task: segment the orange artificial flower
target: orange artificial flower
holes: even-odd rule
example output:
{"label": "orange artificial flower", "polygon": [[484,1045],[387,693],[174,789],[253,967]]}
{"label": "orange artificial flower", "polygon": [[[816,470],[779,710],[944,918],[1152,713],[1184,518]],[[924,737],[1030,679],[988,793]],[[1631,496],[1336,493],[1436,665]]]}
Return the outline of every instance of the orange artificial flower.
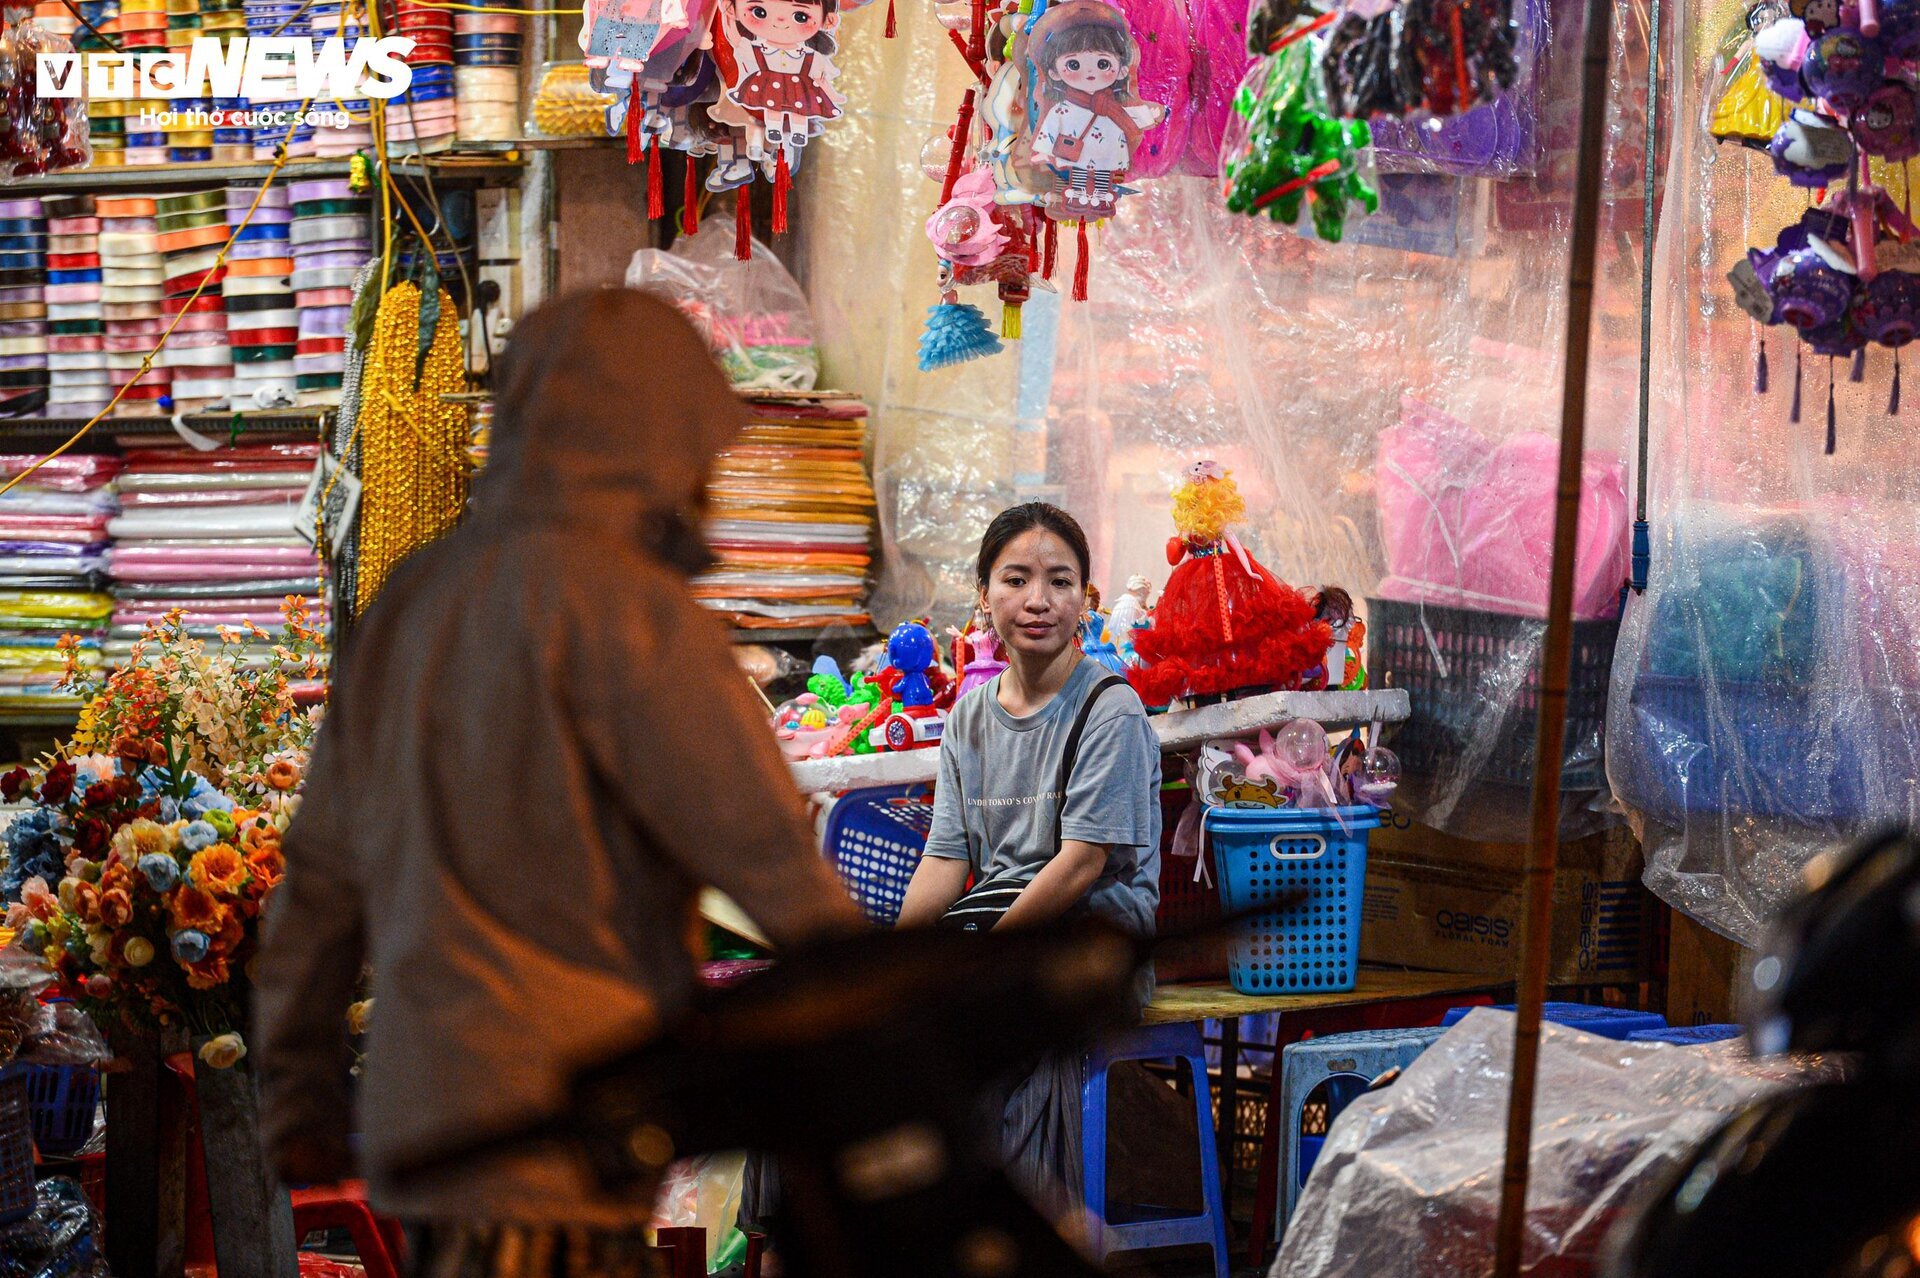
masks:
{"label": "orange artificial flower", "polygon": [[101,875],[99,886],[103,895],[118,891],[130,897],[135,887],[134,872],[130,866],[118,859],[118,853],[110,853]]}
{"label": "orange artificial flower", "polygon": [[222,918],[209,932],[209,957],[230,956],[246,939],[246,927],[240,916],[231,907],[221,906]]}
{"label": "orange artificial flower", "polygon": [[247,854],[250,864],[256,855],[266,850],[279,850],[281,843],[281,831],[266,818],[258,818],[243,824],[240,834],[240,845],[243,852]]}
{"label": "orange artificial flower", "polygon": [[197,990],[210,990],[227,983],[230,973],[228,959],[223,956],[210,956],[200,962],[186,965],[187,981],[191,988]]}
{"label": "orange artificial flower", "polygon": [[280,760],[270,765],[266,771],[267,784],[274,789],[284,791],[292,789],[299,782],[299,770],[290,761]]}
{"label": "orange artificial flower", "polygon": [[203,892],[221,895],[235,895],[245,886],[248,873],[246,864],[237,849],[226,842],[211,845],[193,856],[188,867],[188,879],[193,886]]}
{"label": "orange artificial flower", "polygon": [[133,907],[130,893],[123,888],[116,887],[101,892],[99,896],[98,912],[100,922],[107,927],[117,929],[125,926],[131,921]]}
{"label": "orange artificial flower", "polygon": [[73,912],[85,923],[99,923],[99,910],[100,894],[96,885],[82,880],[77,882],[73,890],[74,901]]}
{"label": "orange artificial flower", "polygon": [[247,855],[247,865],[252,874],[252,880],[248,893],[256,899],[263,897],[279,884],[284,874],[285,864],[284,855],[276,844],[263,846]]}
{"label": "orange artificial flower", "polygon": [[223,907],[210,895],[192,886],[183,886],[176,891],[169,908],[174,930],[196,929],[212,934],[223,914]]}

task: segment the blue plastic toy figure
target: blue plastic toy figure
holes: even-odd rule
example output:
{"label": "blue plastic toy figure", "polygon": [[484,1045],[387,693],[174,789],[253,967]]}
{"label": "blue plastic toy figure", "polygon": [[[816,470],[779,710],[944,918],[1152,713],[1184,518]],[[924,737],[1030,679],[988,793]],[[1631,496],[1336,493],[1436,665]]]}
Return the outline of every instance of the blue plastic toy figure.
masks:
{"label": "blue plastic toy figure", "polygon": [[928,672],[934,663],[934,644],[931,633],[926,626],[916,622],[905,622],[893,629],[888,641],[889,664],[899,674],[891,689],[895,699],[904,707],[930,706],[936,697],[928,678]]}

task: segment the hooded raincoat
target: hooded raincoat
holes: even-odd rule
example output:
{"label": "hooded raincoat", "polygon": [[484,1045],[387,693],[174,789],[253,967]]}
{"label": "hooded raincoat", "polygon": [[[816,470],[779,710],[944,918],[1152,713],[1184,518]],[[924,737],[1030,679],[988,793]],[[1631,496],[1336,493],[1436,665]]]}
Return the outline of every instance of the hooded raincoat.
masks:
{"label": "hooded raincoat", "polygon": [[648,1198],[603,1199],[571,1156],[553,1149],[472,1161],[425,1178],[395,1170],[554,1110],[573,1067],[647,1035],[687,1004],[698,977],[689,950],[697,886],[711,883],[732,897],[779,943],[857,926],[857,915],[817,852],[805,812],[720,623],[692,601],[683,580],[697,539],[687,531],[713,454],[736,434],[745,415],[693,329],[664,302],[616,289],[558,298],[519,325],[503,358],[492,454],[467,523],[402,564],[353,635],[287,843],[287,878],[274,895],[259,965],[254,1046],[269,1150],[344,1140],[348,1079],[344,1017],[364,962],[371,964],[377,1001],[359,1095],[362,1170],[379,1209],[415,1221],[515,1221],[618,1229],[648,1220]]}

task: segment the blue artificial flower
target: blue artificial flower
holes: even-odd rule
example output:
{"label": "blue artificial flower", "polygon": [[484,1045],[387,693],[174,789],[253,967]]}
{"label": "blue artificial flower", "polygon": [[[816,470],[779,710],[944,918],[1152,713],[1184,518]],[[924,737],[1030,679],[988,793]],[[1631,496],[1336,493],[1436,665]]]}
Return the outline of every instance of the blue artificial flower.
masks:
{"label": "blue artificial flower", "polygon": [[219,831],[210,823],[200,819],[194,819],[180,831],[179,839],[181,848],[188,853],[195,853],[220,841]]}
{"label": "blue artificial flower", "polygon": [[170,824],[181,817],[178,801],[170,797],[162,797],[157,802],[155,819],[162,824]]}
{"label": "blue artificial flower", "polygon": [[205,933],[197,930],[183,930],[173,934],[171,940],[171,951],[176,961],[185,964],[197,963],[205,958],[209,949],[209,938]]}
{"label": "blue artificial flower", "polygon": [[0,873],[0,894],[9,902],[19,902],[22,886],[28,879],[38,876],[55,885],[65,872],[66,849],[57,834],[61,816],[50,808],[36,807],[18,816],[7,829],[4,838],[7,855],[7,865],[4,873]]}
{"label": "blue artificial flower", "polygon": [[171,855],[163,853],[151,853],[138,858],[137,867],[153,891],[162,894],[178,884],[180,876],[180,868],[178,863]]}
{"label": "blue artificial flower", "polygon": [[49,940],[49,936],[44,924],[36,920],[27,923],[22,930],[19,945],[29,953],[39,955],[45,950]]}

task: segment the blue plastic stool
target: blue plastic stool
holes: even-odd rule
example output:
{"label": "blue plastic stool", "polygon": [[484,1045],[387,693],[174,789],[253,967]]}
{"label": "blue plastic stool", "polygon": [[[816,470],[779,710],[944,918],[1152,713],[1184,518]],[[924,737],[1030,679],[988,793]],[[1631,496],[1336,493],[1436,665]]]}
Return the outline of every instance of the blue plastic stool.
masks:
{"label": "blue plastic stool", "polygon": [[[1091,1049],[1085,1057],[1086,1079],[1082,1095],[1083,1196],[1091,1220],[1090,1241],[1096,1261],[1103,1261],[1111,1252],[1203,1244],[1213,1249],[1215,1278],[1228,1278],[1226,1215],[1221,1190],[1209,1080],[1200,1027],[1192,1023],[1143,1026]],[[1117,1062],[1163,1060],[1184,1061],[1192,1078],[1198,1128],[1204,1210],[1202,1215],[1115,1224],[1106,1222],[1106,1171],[1108,1068]]]}
{"label": "blue plastic stool", "polygon": [[[1543,1020],[1552,1023],[1609,1039],[1622,1040],[1639,1031],[1660,1031],[1668,1028],[1665,1018],[1656,1013],[1592,1005],[1548,1001],[1543,1006]],[[1448,1012],[1442,1022],[1444,1028],[1458,1024],[1473,1008],[1455,1008]],[[1501,1005],[1493,1010],[1516,1012],[1515,1005]]]}
{"label": "blue plastic stool", "polygon": [[909,884],[921,858],[931,823],[932,804],[930,786],[917,785],[870,788],[848,791],[830,809],[822,842],[825,855],[869,922],[882,927],[891,927],[897,918]]}
{"label": "blue plastic stool", "polygon": [[1628,1042],[1651,1042],[1685,1046],[1697,1046],[1737,1038],[1744,1033],[1742,1026],[1735,1024],[1706,1024],[1694,1026],[1678,1026],[1657,1030],[1644,1030],[1633,1032],[1626,1037]]}

